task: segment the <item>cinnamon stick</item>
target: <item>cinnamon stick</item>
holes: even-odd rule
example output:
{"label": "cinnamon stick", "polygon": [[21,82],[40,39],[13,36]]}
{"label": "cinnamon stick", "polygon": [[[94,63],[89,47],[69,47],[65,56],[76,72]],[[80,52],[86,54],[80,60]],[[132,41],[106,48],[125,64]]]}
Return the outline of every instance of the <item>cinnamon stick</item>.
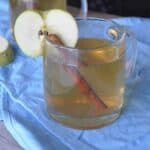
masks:
{"label": "cinnamon stick", "polygon": [[87,98],[91,99],[95,104],[97,108],[107,108],[107,107],[104,103],[97,95],[90,86],[89,84],[85,79],[75,67],[69,66],[63,66],[64,70],[70,74],[73,80],[74,80],[81,91],[85,96],[86,94]]}
{"label": "cinnamon stick", "polygon": [[[107,107],[107,106],[98,96],[95,92],[90,86],[89,84],[81,74],[76,67],[72,66],[63,65],[64,70],[70,74],[72,78],[76,83],[82,93],[86,96],[87,96],[87,98],[92,100],[93,102],[94,104],[95,102],[96,109],[106,109]],[[48,34],[48,39],[53,42],[60,45],[64,45],[58,36],[54,34],[50,34],[49,36]],[[66,59],[66,53],[62,50],[60,50],[60,52]],[[82,63],[83,62],[79,63],[82,64]]]}

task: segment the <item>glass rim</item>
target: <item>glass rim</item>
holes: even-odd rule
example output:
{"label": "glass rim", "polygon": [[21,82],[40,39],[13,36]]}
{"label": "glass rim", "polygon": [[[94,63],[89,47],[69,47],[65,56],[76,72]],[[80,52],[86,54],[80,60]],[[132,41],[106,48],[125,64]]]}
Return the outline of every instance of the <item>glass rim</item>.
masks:
{"label": "glass rim", "polygon": [[[122,28],[123,32],[123,33],[120,39],[114,42],[110,42],[112,43],[110,45],[106,44],[105,44],[101,46],[90,48],[83,48],[85,49],[81,48],[75,48],[77,47],[73,48],[75,47],[64,46],[57,44],[54,43],[47,38],[46,39],[47,41],[51,43],[54,47],[62,49],[64,49],[74,52],[82,52],[97,51],[103,51],[104,48],[108,48],[113,46],[117,46],[121,44],[122,40],[122,36],[123,38],[125,33],[126,33],[124,29],[123,31],[124,28]],[[123,27],[124,26],[120,25],[114,21],[112,20],[106,19],[95,17],[87,17],[86,19],[81,17],[76,17],[76,21],[78,22],[80,21],[84,21],[88,20],[87,21],[91,20],[92,21],[101,21],[111,23],[115,25],[115,27]]]}

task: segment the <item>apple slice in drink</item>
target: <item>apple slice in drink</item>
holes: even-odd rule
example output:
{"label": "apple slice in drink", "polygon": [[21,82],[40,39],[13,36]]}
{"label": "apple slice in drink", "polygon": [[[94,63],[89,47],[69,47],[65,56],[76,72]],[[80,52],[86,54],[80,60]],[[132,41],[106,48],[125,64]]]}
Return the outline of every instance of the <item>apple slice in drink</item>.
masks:
{"label": "apple slice in drink", "polygon": [[3,66],[9,64],[13,59],[14,58],[14,54],[10,46],[9,45],[8,41],[4,38],[5,37],[0,36],[0,66]]}
{"label": "apple slice in drink", "polygon": [[78,30],[76,22],[74,18],[68,13],[64,11],[59,10],[55,9],[57,10],[53,10],[48,13],[47,14],[46,18],[45,19],[45,23],[47,27],[47,32],[48,30],[49,34],[56,34],[62,41],[65,46],[71,47],[75,47],[78,39]]}

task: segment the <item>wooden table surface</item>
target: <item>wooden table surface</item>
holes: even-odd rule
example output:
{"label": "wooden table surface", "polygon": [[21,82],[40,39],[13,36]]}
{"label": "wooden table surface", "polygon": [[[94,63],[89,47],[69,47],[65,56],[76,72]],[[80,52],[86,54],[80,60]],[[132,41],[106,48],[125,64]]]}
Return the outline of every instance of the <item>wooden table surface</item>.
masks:
{"label": "wooden table surface", "polygon": [[[8,131],[4,125],[3,121],[0,121],[0,150],[22,150],[22,149],[19,145],[11,135]],[[115,15],[105,14],[93,12],[89,12],[89,14],[88,15],[92,17],[92,16],[96,17],[107,18],[116,18],[117,16]],[[78,15],[79,11],[78,9],[70,7],[69,10],[70,11],[75,15]]]}

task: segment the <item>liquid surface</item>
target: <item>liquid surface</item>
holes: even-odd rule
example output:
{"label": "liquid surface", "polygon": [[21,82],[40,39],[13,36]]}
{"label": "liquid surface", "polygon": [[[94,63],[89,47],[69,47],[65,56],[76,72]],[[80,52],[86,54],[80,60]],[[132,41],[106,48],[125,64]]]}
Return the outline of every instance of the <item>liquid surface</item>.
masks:
{"label": "liquid surface", "polygon": [[101,47],[108,46],[112,44],[111,42],[104,40],[100,39],[102,40],[96,39],[92,38],[94,39],[79,39],[79,41],[77,43],[76,48],[81,49],[85,49],[83,50],[90,49],[90,50],[93,49],[94,50],[95,49],[99,49]]}
{"label": "liquid surface", "polygon": [[[124,89],[124,55],[122,54],[124,51],[123,47],[119,47],[119,53],[117,47],[111,46],[113,44],[108,41],[97,39],[80,39],[78,42],[77,47],[83,49],[92,49],[87,51],[83,50],[78,56],[80,63],[76,64],[70,63],[69,59],[65,59],[67,54],[63,55],[65,53],[58,50],[65,60],[64,60],[58,62],[54,60],[50,53],[45,55],[45,75],[44,79],[45,85],[45,94],[47,102],[49,112],[52,114],[63,115],[71,117],[82,118],[91,118],[105,115],[110,114],[119,110],[122,108],[124,101],[123,97]],[[92,50],[93,46],[97,48],[97,50]],[[71,58],[73,61],[73,56],[69,54]],[[104,47],[100,49],[97,47]]]}

